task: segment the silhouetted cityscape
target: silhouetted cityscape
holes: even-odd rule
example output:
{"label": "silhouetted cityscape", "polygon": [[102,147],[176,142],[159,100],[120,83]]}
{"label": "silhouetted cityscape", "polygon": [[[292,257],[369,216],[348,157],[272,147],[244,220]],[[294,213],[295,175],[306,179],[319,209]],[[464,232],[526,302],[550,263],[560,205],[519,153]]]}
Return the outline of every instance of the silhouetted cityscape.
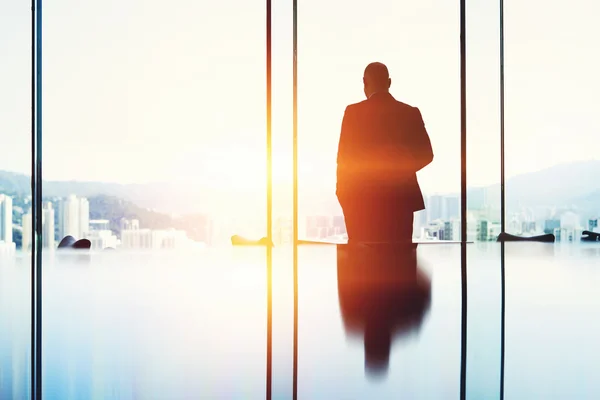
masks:
{"label": "silhouetted cityscape", "polygon": [[[168,227],[161,229],[152,229],[144,225],[145,221],[138,218],[119,218],[117,225],[112,222],[106,210],[94,210],[87,198],[71,195],[44,202],[42,213],[42,240],[44,249],[54,249],[61,238],[67,235],[91,240],[93,250],[109,248],[138,249],[179,249],[194,245],[210,246],[213,242],[214,226],[219,226],[218,218],[207,217],[203,226],[196,227],[202,231],[202,236],[191,239],[185,230]],[[507,231],[513,234],[529,236],[552,232],[560,242],[577,242],[584,230],[600,233],[600,218],[595,215],[581,215],[568,207],[543,207],[534,212],[530,207],[507,213]],[[425,197],[426,209],[415,214],[413,239],[424,241],[460,241],[460,198],[456,195],[433,194]],[[0,247],[3,253],[30,250],[32,233],[31,197],[14,199],[7,194],[0,194]],[[487,202],[486,190],[472,190],[468,206],[468,241],[495,241],[501,231],[500,211]],[[342,243],[347,239],[344,217],[340,215],[308,215],[299,217],[299,239],[327,241]],[[290,245],[293,240],[292,217],[280,217],[274,220],[273,241],[275,245]]]}

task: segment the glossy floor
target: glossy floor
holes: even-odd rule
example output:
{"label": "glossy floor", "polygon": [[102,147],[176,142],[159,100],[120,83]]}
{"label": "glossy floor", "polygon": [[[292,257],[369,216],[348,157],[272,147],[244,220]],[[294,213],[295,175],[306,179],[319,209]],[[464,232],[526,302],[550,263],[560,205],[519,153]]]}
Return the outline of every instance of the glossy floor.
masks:
{"label": "glossy floor", "polygon": [[[267,280],[265,250],[260,248],[209,249],[194,253],[101,253],[85,259],[47,255],[44,262],[43,355],[43,392],[46,399],[265,399],[267,375]],[[409,257],[376,251],[356,253],[330,246],[303,246],[299,248],[298,365],[293,371],[294,298],[292,249],[273,250],[272,399],[292,399],[294,374],[298,377],[298,399],[459,399],[461,362],[466,362],[466,398],[498,399],[501,388],[501,245],[493,243],[468,245],[467,358],[461,361],[461,270],[460,245],[419,245],[415,266]],[[597,317],[600,313],[600,246],[507,243],[504,254],[506,276],[504,393],[506,399],[594,399],[600,397],[600,367],[598,363],[600,327]],[[30,269],[27,258],[0,260],[0,399],[27,399],[29,392],[30,303]]]}

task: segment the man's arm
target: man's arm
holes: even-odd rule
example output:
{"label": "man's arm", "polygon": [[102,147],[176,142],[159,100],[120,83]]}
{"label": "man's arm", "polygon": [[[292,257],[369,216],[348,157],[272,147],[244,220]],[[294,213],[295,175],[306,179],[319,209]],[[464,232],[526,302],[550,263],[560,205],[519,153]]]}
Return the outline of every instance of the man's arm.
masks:
{"label": "man's arm", "polygon": [[415,115],[412,135],[411,140],[412,147],[410,151],[413,167],[416,172],[428,165],[433,161],[434,155],[430,139],[425,127],[425,125],[420,110],[415,107],[414,110]]}
{"label": "man's arm", "polygon": [[352,124],[350,114],[350,105],[345,109],[338,146],[337,159],[337,179],[340,180],[340,172],[343,172],[349,168],[349,164],[352,160],[353,137],[352,132]]}

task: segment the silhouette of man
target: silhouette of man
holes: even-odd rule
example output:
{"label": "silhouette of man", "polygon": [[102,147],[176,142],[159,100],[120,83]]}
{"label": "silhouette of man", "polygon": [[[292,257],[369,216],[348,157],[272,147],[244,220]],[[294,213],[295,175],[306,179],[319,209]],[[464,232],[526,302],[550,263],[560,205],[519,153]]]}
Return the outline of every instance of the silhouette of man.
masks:
{"label": "silhouette of man", "polygon": [[430,140],[419,109],[396,100],[389,92],[391,81],[387,67],[383,63],[374,62],[365,67],[363,81],[367,100],[347,106],[343,119],[337,155],[337,177],[336,194],[344,214],[349,242],[403,242],[412,241],[414,212],[425,208],[422,194],[415,174],[433,161],[433,153]]}

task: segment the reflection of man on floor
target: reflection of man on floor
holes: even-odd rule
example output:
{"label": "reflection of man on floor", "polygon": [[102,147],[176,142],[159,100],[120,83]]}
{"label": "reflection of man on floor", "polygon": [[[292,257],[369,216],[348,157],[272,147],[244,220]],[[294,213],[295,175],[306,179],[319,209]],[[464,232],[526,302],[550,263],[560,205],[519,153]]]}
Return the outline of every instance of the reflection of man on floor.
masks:
{"label": "reflection of man on floor", "polygon": [[341,315],[345,330],[348,335],[362,337],[364,344],[366,372],[372,377],[385,377],[388,370],[393,341],[420,330],[431,305],[431,280],[418,265],[416,247],[408,246],[377,246],[338,246],[337,261],[338,295]]}
{"label": "reflection of man on floor", "polygon": [[387,67],[380,63],[371,63],[366,67],[363,79],[367,100],[347,106],[343,119],[337,157],[337,184],[336,193],[344,214],[349,242],[375,241],[392,242],[404,242],[412,240],[414,212],[425,208],[422,194],[415,174],[434,159],[431,144],[419,109],[397,101],[389,92],[391,82]]}

